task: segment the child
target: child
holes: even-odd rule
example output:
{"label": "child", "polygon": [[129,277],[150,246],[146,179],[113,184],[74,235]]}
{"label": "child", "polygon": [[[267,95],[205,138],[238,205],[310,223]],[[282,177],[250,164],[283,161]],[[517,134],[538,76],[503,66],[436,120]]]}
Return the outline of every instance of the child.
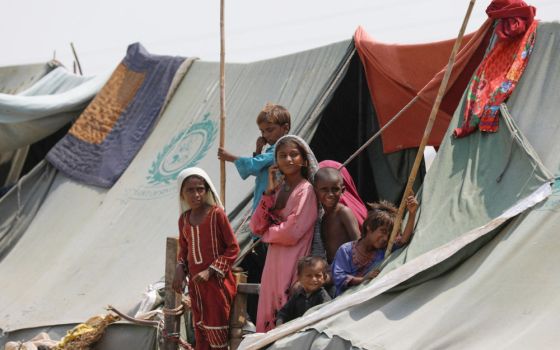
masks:
{"label": "child", "polygon": [[[288,135],[278,140],[275,151],[276,165],[271,166],[269,170],[269,183],[267,189],[250,221],[250,227],[254,233],[261,236],[263,242],[268,243],[268,251],[263,272],[257,315],[257,332],[265,332],[275,327],[275,316],[278,311],[287,301],[291,286],[296,280],[296,266],[298,258],[308,255],[311,247],[318,215],[318,203],[312,186],[309,180],[318,167],[314,156],[309,147],[302,139],[296,136]],[[281,180],[277,174],[282,176]]]}
{"label": "child", "polygon": [[343,167],[341,163],[331,160],[324,160],[319,163],[319,168],[325,168],[327,167],[339,170],[344,186],[344,191],[340,199],[340,203],[351,209],[358,222],[360,228],[368,213],[366,206],[359,195],[355,184],[351,176],[346,167]]}
{"label": "child", "polygon": [[319,168],[314,177],[314,189],[320,203],[325,211],[321,221],[321,236],[326,253],[327,262],[331,264],[338,248],[344,243],[351,241],[358,240],[360,233],[358,222],[354,214],[350,208],[341,204],[340,199],[345,190],[340,172],[336,169],[329,167]]}
{"label": "child", "polygon": [[[256,140],[256,150],[251,157],[241,157],[233,155],[220,146],[218,152],[218,159],[234,163],[241,178],[245,179],[251,175],[256,176],[252,209],[253,213],[263,193],[266,189],[268,184],[268,169],[274,162],[274,146],[278,139],[289,132],[291,125],[291,119],[290,114],[287,109],[282,106],[274,104],[266,104],[264,108],[258,115],[256,121],[262,135]],[[270,147],[263,152],[263,148],[267,143]]]}
{"label": "child", "polygon": [[280,310],[277,315],[276,326],[302,316],[306,311],[315,306],[331,300],[331,298],[323,287],[325,280],[325,268],[327,264],[324,258],[315,256],[307,256],[299,259],[297,266],[297,275],[298,281],[302,288],[294,295],[290,299]]}
{"label": "child", "polygon": [[181,294],[186,277],[188,277],[188,287],[195,327],[196,349],[228,348],[229,316],[232,302],[236,292],[236,285],[231,268],[239,252],[239,247],[220,200],[208,175],[202,169],[193,167],[184,170],[179,174],[178,181],[180,194],[181,214],[179,220],[179,257],[172,288],[177,292]]}
{"label": "child", "polygon": [[[362,226],[362,237],[357,241],[349,242],[342,245],[336,253],[332,266],[332,273],[336,289],[337,296],[344,292],[348,287],[359,284],[366,279],[373,278],[379,274],[379,270],[376,269],[384,259],[385,252],[392,229],[396,214],[396,209],[393,205],[388,205],[382,204],[374,206],[374,208],[368,215]],[[407,197],[407,206],[409,213],[407,224],[401,237],[394,246],[394,250],[408,243],[412,234],[418,203],[413,195]]]}

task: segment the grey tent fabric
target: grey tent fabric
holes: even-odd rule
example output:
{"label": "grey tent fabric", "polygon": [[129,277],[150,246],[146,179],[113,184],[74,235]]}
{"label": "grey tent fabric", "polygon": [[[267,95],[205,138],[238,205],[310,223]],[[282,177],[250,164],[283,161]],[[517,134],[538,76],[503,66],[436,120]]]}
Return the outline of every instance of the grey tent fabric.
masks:
{"label": "grey tent fabric", "polygon": [[[111,189],[105,190],[77,183],[58,172],[38,213],[18,242],[0,264],[0,274],[6,282],[0,295],[0,326],[7,335],[26,328],[81,322],[98,313],[109,303],[130,314],[134,313],[144,289],[164,274],[165,241],[167,236],[177,236],[177,195],[174,180],[181,169],[196,165],[206,170],[216,182],[218,178],[217,141],[219,114],[218,63],[197,61],[193,63],[148,139],[127,169]],[[349,40],[324,47],[274,59],[248,64],[228,64],[225,71],[228,78],[226,147],[234,154],[250,154],[259,132],[255,122],[257,114],[268,101],[285,105],[292,114],[292,130],[312,130],[309,117],[318,112],[317,106],[325,101],[352,47]],[[226,210],[242,216],[247,197],[252,191],[253,183],[236,176],[234,165],[228,164]],[[241,233],[240,241],[247,240]]]}
{"label": "grey tent fabric", "polygon": [[[525,141],[540,157],[545,166],[557,177],[550,197],[491,232],[491,241],[471,254],[470,258],[447,273],[397,293],[372,294],[371,298],[312,325],[313,329],[287,337],[270,348],[277,350],[289,346],[293,348],[312,348],[317,344],[328,344],[324,338],[340,337],[349,341],[353,346],[371,349],[449,348],[506,349],[538,348],[543,349],[555,348],[560,340],[558,332],[560,299],[557,292],[560,286],[557,276],[560,272],[556,257],[560,239],[557,233],[560,229],[560,157],[556,151],[559,143],[555,132],[560,126],[560,121],[557,116],[558,104],[555,92],[560,88],[560,77],[557,59],[560,53],[560,26],[557,22],[539,25],[537,42],[531,60],[515,92],[503,110],[499,132],[503,132],[509,114],[521,129],[517,135],[526,137]],[[432,168],[428,174],[425,184],[429,186],[431,176],[436,173],[440,180],[437,185],[448,189],[449,193],[463,189],[455,187],[446,187],[453,176],[469,176],[475,170],[470,163],[467,168],[458,168],[453,174],[437,174],[437,168]],[[407,254],[424,249],[416,237]],[[386,274],[385,279],[391,274],[406,270],[415,261],[409,262]],[[506,167],[502,152],[496,152],[496,163]],[[476,174],[487,174],[488,168],[478,168]],[[520,191],[518,187],[511,187],[511,194]],[[442,168],[441,159],[436,159],[437,167]],[[427,213],[422,211],[419,224]],[[362,290],[382,281],[375,281]],[[486,135],[487,140],[498,135]],[[465,210],[460,214],[464,215],[472,213]],[[465,139],[460,143],[473,142]],[[422,197],[427,197],[425,188]],[[446,148],[452,143],[446,141]]]}
{"label": "grey tent fabric", "polygon": [[0,94],[0,153],[14,150],[35,142],[53,133],[76,117],[96,94],[107,80],[107,76],[89,77],[84,77],[73,75],[60,66],[54,70],[28,89],[15,95]]}
{"label": "grey tent fabric", "polygon": [[5,94],[16,94],[30,87],[58,66],[58,62],[52,61],[47,63],[43,63],[24,65],[0,67],[0,93]]}
{"label": "grey tent fabric", "polygon": [[6,255],[24,233],[33,220],[42,203],[48,192],[57,172],[51,165],[43,161],[28,174],[21,179],[7,194],[0,199],[0,264]]}

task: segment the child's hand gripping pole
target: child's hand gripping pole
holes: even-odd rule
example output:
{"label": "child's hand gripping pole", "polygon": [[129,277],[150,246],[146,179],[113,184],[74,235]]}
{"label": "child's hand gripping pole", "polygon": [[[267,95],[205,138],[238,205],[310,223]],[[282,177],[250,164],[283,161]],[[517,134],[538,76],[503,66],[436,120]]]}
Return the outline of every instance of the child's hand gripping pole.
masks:
{"label": "child's hand gripping pole", "polygon": [[454,64],[456,55],[458,51],[471,13],[474,6],[475,0],[470,0],[469,5],[460,30],[452,50],[445,73],[439,88],[438,93],[432,108],[428,122],[425,129],[423,137],[418,150],[404,193],[390,237],[385,255],[385,259],[387,259],[391,252],[398,231],[399,232],[406,203],[407,198],[411,192],[423,155],[425,147],[428,141],[437,113],[446,90],[447,84],[451,74],[452,68]]}

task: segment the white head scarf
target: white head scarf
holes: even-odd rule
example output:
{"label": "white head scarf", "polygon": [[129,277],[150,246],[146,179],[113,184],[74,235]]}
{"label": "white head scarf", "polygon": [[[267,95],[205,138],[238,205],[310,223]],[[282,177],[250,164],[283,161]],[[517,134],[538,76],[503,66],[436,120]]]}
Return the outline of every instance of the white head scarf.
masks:
{"label": "white head scarf", "polygon": [[208,204],[213,206],[217,206],[223,209],[223,206],[216,190],[209,176],[203,169],[196,167],[191,167],[181,171],[179,175],[177,180],[179,196],[179,206],[181,214],[190,209],[188,203],[181,198],[181,188],[184,181],[187,177],[194,175],[200,176],[206,181],[209,186],[210,190],[206,193],[204,201]]}

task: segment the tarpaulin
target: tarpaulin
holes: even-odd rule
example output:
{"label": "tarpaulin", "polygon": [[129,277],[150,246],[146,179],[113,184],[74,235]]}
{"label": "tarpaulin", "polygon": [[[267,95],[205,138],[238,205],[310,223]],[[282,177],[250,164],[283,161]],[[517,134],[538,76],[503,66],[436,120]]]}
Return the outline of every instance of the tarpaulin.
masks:
{"label": "tarpaulin", "polygon": [[[455,39],[431,43],[412,45],[385,44],[376,41],[359,26],[354,35],[355,44],[365,69],[369,88],[380,126],[384,125],[411,100],[419,93],[420,98],[393,124],[382,134],[383,148],[386,153],[419,146],[426,125],[450,55]],[[450,79],[428,142],[429,145],[439,146],[463,92],[472,74],[482,59],[490,38],[492,21],[488,19],[477,31],[464,37],[454,65]]]}

